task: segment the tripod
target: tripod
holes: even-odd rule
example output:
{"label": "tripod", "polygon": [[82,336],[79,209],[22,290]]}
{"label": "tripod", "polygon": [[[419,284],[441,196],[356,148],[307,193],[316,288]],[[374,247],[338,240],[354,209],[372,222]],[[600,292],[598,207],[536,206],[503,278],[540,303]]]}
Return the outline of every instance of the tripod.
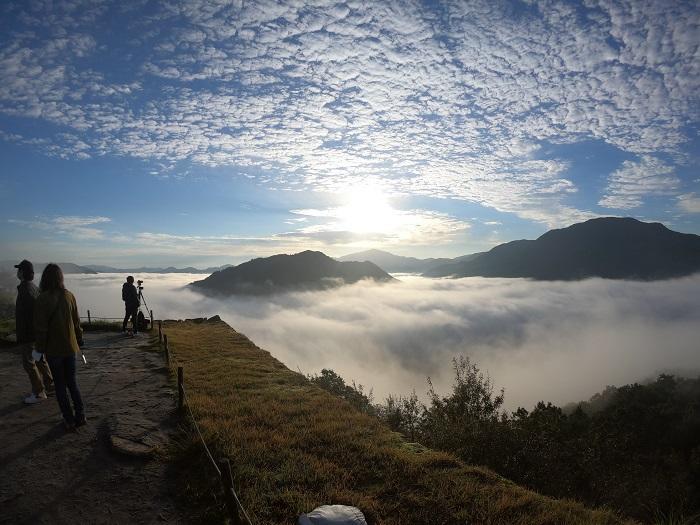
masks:
{"label": "tripod", "polygon": [[141,305],[143,304],[146,308],[147,312],[151,312],[150,311],[146,302],[145,297],[143,294],[143,287],[144,286],[140,285],[137,287],[138,291],[139,307],[139,311],[141,311]]}

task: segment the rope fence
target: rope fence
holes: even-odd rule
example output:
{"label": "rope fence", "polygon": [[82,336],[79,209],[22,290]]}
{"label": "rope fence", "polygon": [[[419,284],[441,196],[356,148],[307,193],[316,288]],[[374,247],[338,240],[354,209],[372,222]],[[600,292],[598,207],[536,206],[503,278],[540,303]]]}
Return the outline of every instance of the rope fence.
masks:
{"label": "rope fence", "polygon": [[[217,462],[214,458],[204,438],[190,407],[184,383],[184,367],[180,365],[176,358],[171,355],[167,334],[163,333],[162,320],[154,321],[153,310],[149,310],[152,331],[157,323],[158,335],[158,343],[163,348],[164,356],[169,369],[172,363],[177,368],[178,400],[178,413],[183,414],[186,410],[201,444],[210,463],[218,476],[223,488],[226,503],[233,525],[243,525],[239,511],[244,515],[247,525],[252,525],[252,521],[242,504],[234,488],[232,470],[229,458],[224,458]],[[122,321],[124,317],[97,317],[92,315],[90,310],[87,310],[87,316],[80,316],[80,319],[87,319],[90,326],[93,321],[111,321],[115,320]]]}
{"label": "rope fence", "polygon": [[167,334],[162,332],[162,321],[158,321],[158,329],[159,343],[163,346],[165,359],[168,366],[174,364],[177,370],[178,392],[178,411],[181,415],[186,409],[200,442],[211,465],[216,472],[222,485],[226,503],[233,525],[243,525],[239,511],[244,515],[247,525],[252,525],[252,521],[242,504],[234,488],[232,471],[229,459],[225,458],[218,462],[214,458],[204,438],[191,409],[184,383],[184,367],[180,365],[175,357],[171,356]]}

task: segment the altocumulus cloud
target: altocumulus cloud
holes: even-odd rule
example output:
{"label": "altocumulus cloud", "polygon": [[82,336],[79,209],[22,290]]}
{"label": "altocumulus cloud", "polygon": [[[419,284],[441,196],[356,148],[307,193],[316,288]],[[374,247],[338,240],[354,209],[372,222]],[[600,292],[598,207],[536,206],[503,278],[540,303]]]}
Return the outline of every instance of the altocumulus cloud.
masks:
{"label": "altocumulus cloud", "polygon": [[[487,370],[497,386],[505,387],[507,407],[530,406],[541,399],[561,403],[584,399],[608,385],[644,380],[664,371],[692,374],[700,373],[700,276],[654,283],[596,280],[567,283],[473,278],[456,280],[433,280],[404,276],[399,284],[381,285],[362,283],[329,291],[284,294],[267,298],[246,297],[221,300],[203,297],[181,286],[202,276],[184,275],[146,275],[146,297],[156,313],[169,318],[185,318],[217,314],[290,367],[308,373],[331,367],[347,379],[372,387],[378,399],[390,393],[408,393],[414,388],[421,397],[426,391],[426,376],[430,376],[441,391],[447,391],[452,381],[451,358],[459,354],[469,355],[483,370]],[[69,276],[69,286],[77,292],[80,307],[95,312],[121,312],[119,291],[123,276]]]}
{"label": "altocumulus cloud", "polygon": [[[579,4],[546,1],[518,2],[382,2],[226,2],[191,0],[152,5],[64,0],[35,9],[24,2],[6,2],[2,15],[11,22],[0,43],[0,115],[41,120],[62,130],[49,136],[33,131],[0,132],[4,140],[31,144],[53,155],[79,159],[109,154],[141,158],[163,165],[166,172],[181,161],[207,166],[235,166],[273,187],[332,191],[358,185],[367,179],[390,181],[394,191],[466,200],[555,226],[591,217],[593,212],[572,206],[571,196],[580,188],[566,177],[569,159],[542,155],[543,146],[601,141],[637,159],[636,163],[654,165],[669,157],[681,165],[688,162],[683,153],[698,118],[697,2],[587,0]],[[633,183],[626,168],[612,174],[604,205],[625,209],[644,201],[646,185]],[[134,72],[132,76],[114,75],[114,70]],[[653,183],[648,195],[659,195]]]}

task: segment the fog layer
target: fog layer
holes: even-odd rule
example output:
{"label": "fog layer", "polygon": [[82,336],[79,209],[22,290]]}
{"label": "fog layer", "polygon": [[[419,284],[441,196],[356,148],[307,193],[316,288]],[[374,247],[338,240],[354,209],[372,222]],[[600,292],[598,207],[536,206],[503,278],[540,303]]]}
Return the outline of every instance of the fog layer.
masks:
{"label": "fog layer", "polygon": [[[347,379],[373,388],[377,400],[390,393],[405,394],[415,388],[420,397],[426,393],[426,376],[430,376],[438,389],[446,393],[452,382],[451,358],[459,354],[469,355],[482,370],[488,371],[495,385],[506,389],[506,406],[512,409],[545,400],[559,404],[584,399],[608,385],[619,385],[646,379],[662,371],[697,374],[700,369],[700,276],[670,281],[646,283],[593,279],[580,282],[535,282],[517,279],[468,278],[456,280],[437,280],[398,275],[402,282],[380,285],[364,282],[328,291],[291,293],[274,296],[216,299],[204,297],[182,286],[203,276],[182,274],[147,274],[145,278],[144,296],[157,317],[178,319],[217,315],[293,369],[311,374],[330,367]],[[76,295],[82,316],[88,308],[94,316],[116,317],[123,314],[120,292],[124,275],[67,275],[67,285]]]}

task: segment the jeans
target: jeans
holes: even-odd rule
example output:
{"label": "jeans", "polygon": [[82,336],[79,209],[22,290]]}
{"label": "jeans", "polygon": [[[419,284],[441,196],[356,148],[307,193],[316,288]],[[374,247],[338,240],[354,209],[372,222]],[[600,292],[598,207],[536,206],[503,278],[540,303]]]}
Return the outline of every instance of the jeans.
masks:
{"label": "jeans", "polygon": [[138,331],[137,322],[138,306],[134,307],[126,307],[125,317],[123,321],[123,325],[122,330],[126,331],[128,321],[131,318],[132,325],[134,334]]}
{"label": "jeans", "polygon": [[32,356],[32,352],[35,348],[34,343],[26,343],[22,345],[22,354],[23,366],[29,377],[32,387],[32,392],[37,395],[43,392],[53,384],[52,376],[45,358],[40,361],[35,361]]}
{"label": "jeans", "polygon": [[[70,357],[60,357],[46,356],[53,375],[56,398],[65,421],[72,424],[84,418],[84,407],[80,392],[76,380],[76,357],[74,355]],[[75,412],[74,414],[67,396],[66,387],[69,390]]]}

